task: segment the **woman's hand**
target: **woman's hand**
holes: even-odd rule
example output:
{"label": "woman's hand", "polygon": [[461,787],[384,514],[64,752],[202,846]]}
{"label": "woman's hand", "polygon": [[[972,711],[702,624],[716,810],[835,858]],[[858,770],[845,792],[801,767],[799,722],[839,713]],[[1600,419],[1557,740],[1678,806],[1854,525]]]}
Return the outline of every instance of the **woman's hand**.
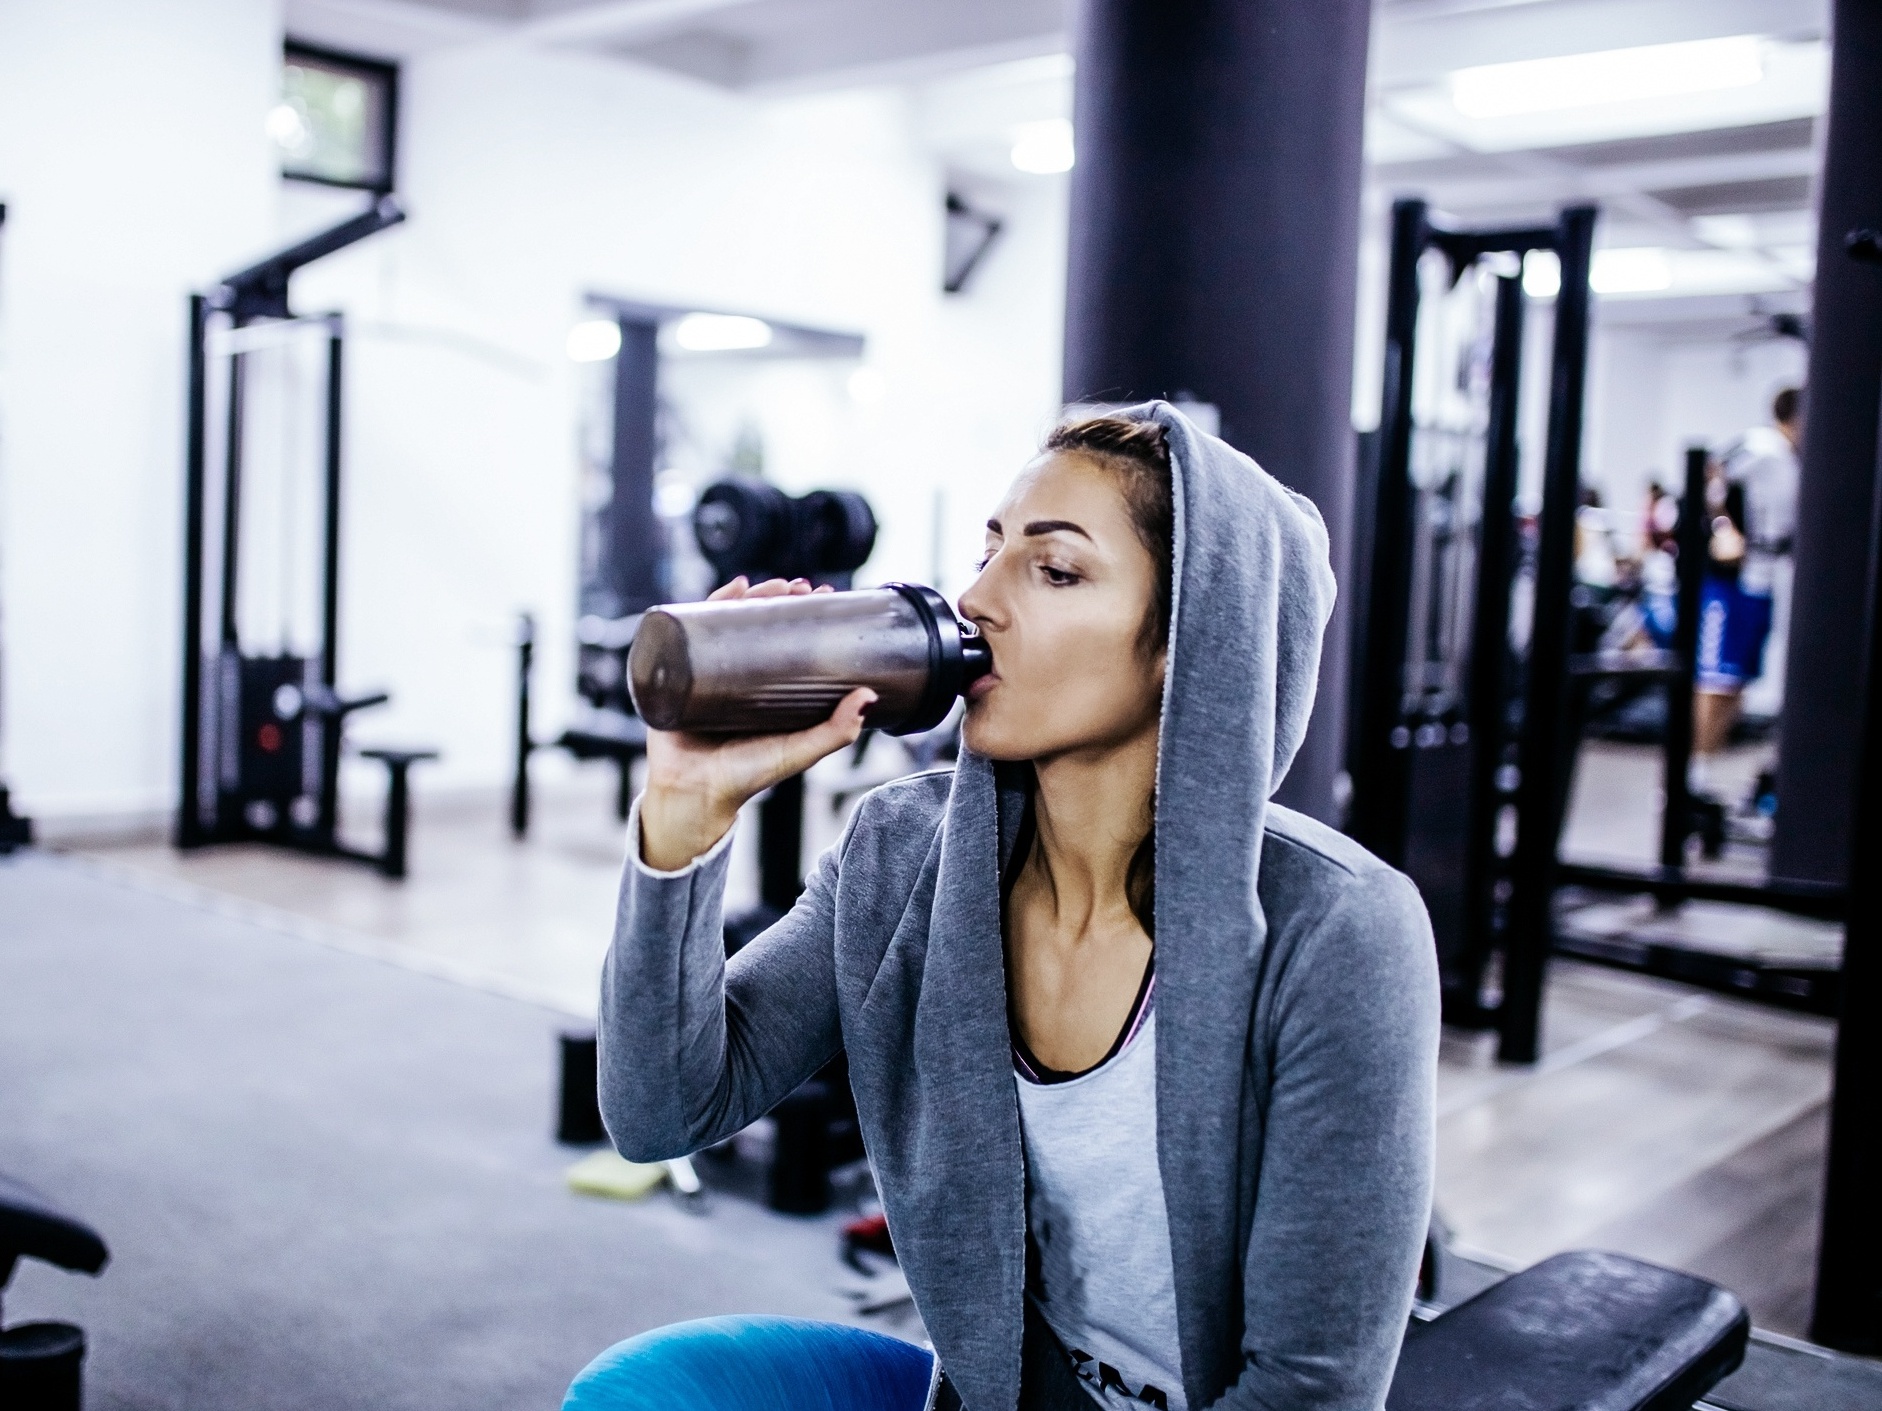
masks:
{"label": "woman's hand", "polygon": [[[758,794],[853,742],[861,735],[863,711],[878,698],[873,690],[861,686],[844,697],[827,721],[800,732],[746,737],[728,737],[647,730],[648,782],[640,804],[641,859],[654,870],[675,871],[710,849],[728,832],[743,805]],[[709,601],[808,594],[813,591],[807,580],[773,579],[751,587],[742,575],[710,595]]]}

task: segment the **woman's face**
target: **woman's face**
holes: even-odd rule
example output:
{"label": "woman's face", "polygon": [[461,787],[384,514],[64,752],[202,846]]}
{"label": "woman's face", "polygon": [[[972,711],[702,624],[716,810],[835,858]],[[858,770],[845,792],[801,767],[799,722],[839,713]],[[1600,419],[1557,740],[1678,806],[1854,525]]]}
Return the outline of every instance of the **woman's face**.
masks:
{"label": "woman's face", "polygon": [[1146,655],[1141,646],[1141,631],[1153,600],[1156,566],[1132,525],[1115,473],[1080,453],[1047,453],[1023,469],[987,526],[986,555],[977,579],[960,600],[960,613],[977,624],[991,648],[993,669],[970,689],[964,729],[965,745],[984,757],[1000,760],[1040,759],[1083,749],[1113,747],[1157,726],[1166,654]]}

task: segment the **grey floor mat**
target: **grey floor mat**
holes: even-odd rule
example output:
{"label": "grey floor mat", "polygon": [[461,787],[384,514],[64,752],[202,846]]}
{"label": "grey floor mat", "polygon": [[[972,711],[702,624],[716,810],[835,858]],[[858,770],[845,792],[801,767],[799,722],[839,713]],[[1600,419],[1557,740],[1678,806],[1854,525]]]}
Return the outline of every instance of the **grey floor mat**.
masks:
{"label": "grey floor mat", "polygon": [[97,1281],[24,1263],[6,1295],[7,1320],[66,1317],[88,1329],[90,1411],[282,1411],[554,1408],[573,1373],[612,1340],[677,1319],[738,1310],[845,1318],[831,1219],[801,1222],[723,1197],[701,1218],[658,1196],[630,1206],[572,1196],[562,1182],[572,1154],[549,1141],[556,1015],[128,887],[58,858],[28,853],[0,863],[0,1168],[44,1190],[99,1227],[114,1257]]}

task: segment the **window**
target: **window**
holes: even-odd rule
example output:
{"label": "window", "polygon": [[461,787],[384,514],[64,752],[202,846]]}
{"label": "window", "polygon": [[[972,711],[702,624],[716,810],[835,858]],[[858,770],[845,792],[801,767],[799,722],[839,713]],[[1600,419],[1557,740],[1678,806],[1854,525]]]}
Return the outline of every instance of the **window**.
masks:
{"label": "window", "polygon": [[394,65],[290,42],[285,48],[281,98],[268,117],[268,131],[281,153],[283,177],[387,193],[393,188],[398,69]]}

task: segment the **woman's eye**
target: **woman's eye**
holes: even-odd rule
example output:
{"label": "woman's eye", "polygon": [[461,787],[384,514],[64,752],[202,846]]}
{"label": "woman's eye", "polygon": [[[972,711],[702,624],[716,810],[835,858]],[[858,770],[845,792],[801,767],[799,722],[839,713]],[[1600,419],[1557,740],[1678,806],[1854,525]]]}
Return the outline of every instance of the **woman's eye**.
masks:
{"label": "woman's eye", "polygon": [[1047,581],[1053,586],[1068,586],[1078,581],[1078,576],[1074,573],[1047,565],[1041,564],[1040,568]]}
{"label": "woman's eye", "polygon": [[976,573],[983,572],[993,557],[993,552],[990,550],[985,552],[974,561],[973,568]]}

